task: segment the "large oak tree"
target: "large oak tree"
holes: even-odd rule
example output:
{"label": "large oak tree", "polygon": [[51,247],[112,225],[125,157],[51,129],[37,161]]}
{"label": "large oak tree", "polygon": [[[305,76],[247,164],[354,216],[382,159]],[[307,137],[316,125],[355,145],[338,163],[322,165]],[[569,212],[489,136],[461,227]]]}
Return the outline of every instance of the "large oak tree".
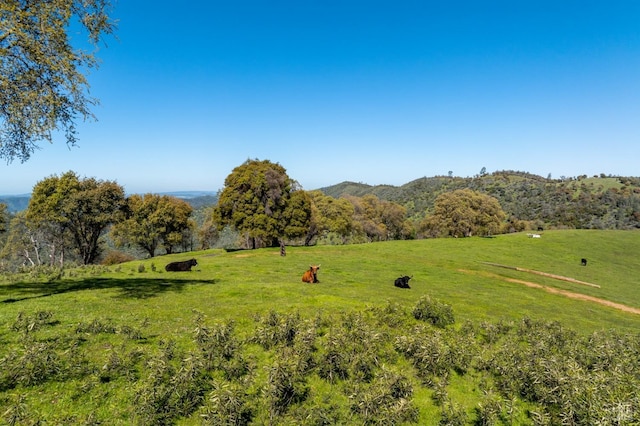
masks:
{"label": "large oak tree", "polygon": [[113,32],[114,26],[108,15],[110,4],[109,0],[0,0],[0,157],[10,161],[16,158],[26,162],[42,141],[52,142],[54,132],[63,132],[68,145],[75,145],[77,138],[76,121],[79,116],[83,120],[95,118],[89,108],[98,102],[88,96],[89,85],[83,72],[98,65],[94,52],[87,52],[76,39],[71,41],[70,30],[84,30],[90,45],[97,47],[104,36]]}
{"label": "large oak tree", "polygon": [[168,254],[172,253],[175,247],[183,243],[186,231],[191,229],[192,223],[190,219],[193,211],[191,205],[185,201],[178,198],[165,195],[151,194],[140,195],[134,194],[127,198],[126,219],[116,224],[112,229],[112,234],[117,244],[122,245],[134,245],[146,251],[150,257],[154,257],[158,248],[162,246]]}
{"label": "large oak tree", "polygon": [[461,189],[439,195],[436,200],[433,214],[425,218],[421,226],[422,230],[432,236],[468,237],[474,235],[490,235],[498,233],[506,216],[497,199],[488,195],[468,189]]}
{"label": "large oak tree", "polygon": [[295,181],[289,178],[284,167],[268,160],[256,160],[247,161],[234,169],[225,180],[225,184],[213,213],[214,221],[219,227],[232,226],[244,235],[250,248],[265,246],[272,247],[278,245],[283,238],[302,237],[308,228],[311,214],[310,200],[303,195],[294,195],[297,189]]}
{"label": "large oak tree", "polygon": [[103,181],[92,178],[79,178],[74,172],[70,171],[60,176],[52,176],[39,182],[34,186],[27,210],[26,218],[29,228],[45,231],[51,241],[57,241],[63,250],[69,237],[72,242],[70,249],[74,250],[83,264],[90,264],[95,262],[101,253],[100,239],[110,225],[118,221],[122,214],[125,203],[124,187],[112,181]]}

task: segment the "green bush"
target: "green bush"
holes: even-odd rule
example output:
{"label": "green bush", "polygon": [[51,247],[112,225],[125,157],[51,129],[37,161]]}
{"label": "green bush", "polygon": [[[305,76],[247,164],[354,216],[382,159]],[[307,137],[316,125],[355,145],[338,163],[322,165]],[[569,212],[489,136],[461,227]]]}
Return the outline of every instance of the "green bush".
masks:
{"label": "green bush", "polygon": [[451,306],[428,296],[422,296],[413,310],[413,315],[415,319],[428,322],[435,326],[443,328],[454,323],[455,321],[452,308]]}
{"label": "green bush", "polygon": [[246,391],[244,385],[225,382],[214,382],[213,389],[209,394],[207,402],[201,414],[202,424],[215,426],[220,425],[225,425],[244,426],[250,424],[254,415],[254,409],[249,405],[250,396]]}

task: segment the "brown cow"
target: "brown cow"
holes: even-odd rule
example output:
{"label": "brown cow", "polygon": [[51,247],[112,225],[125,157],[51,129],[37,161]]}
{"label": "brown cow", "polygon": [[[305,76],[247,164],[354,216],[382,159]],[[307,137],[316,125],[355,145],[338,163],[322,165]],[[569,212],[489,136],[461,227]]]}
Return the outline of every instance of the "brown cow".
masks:
{"label": "brown cow", "polygon": [[319,283],[319,281],[317,277],[318,270],[320,269],[320,265],[315,266],[311,265],[309,270],[308,270],[304,273],[302,277],[302,281],[308,283]]}

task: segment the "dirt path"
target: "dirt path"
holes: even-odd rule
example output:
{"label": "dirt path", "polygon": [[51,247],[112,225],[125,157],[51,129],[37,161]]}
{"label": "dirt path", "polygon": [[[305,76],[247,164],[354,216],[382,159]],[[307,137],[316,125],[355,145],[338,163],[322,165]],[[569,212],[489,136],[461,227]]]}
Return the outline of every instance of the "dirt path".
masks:
{"label": "dirt path", "polygon": [[493,266],[509,269],[516,270],[516,271],[529,273],[543,276],[555,279],[573,283],[578,284],[589,286],[597,288],[601,288],[599,285],[582,281],[576,280],[576,279],[559,275],[547,273],[539,271],[505,265],[495,263],[487,262],[482,262],[482,263]]}
{"label": "dirt path", "polygon": [[598,298],[582,294],[559,289],[521,280],[507,278],[506,281],[516,283],[523,284],[529,287],[542,289],[550,293],[557,294],[574,299],[589,301],[620,310],[626,312],[640,315],[640,309]]}
{"label": "dirt path", "polygon": [[[578,300],[588,301],[623,311],[629,313],[640,315],[640,309],[603,299],[574,292],[569,291],[546,286],[539,284],[523,280],[508,278],[488,272],[481,272],[482,275],[491,277],[513,283],[523,284],[531,288],[537,288],[553,294],[556,294]],[[539,273],[541,275],[572,282],[576,281],[566,277],[555,276],[551,274]],[[471,274],[477,274],[477,271],[461,270],[459,271]],[[517,269],[528,272],[533,272],[529,270]],[[509,268],[513,270],[517,268]]]}

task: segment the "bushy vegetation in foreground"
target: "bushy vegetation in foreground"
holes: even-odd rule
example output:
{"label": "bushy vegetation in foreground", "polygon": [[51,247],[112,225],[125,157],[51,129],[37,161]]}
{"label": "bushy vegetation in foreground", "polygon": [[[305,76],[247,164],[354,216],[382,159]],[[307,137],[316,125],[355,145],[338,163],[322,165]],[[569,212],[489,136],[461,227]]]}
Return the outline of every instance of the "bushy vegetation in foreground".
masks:
{"label": "bushy vegetation in foreground", "polygon": [[[2,277],[0,289],[0,424],[199,424],[290,424],[313,425],[344,424],[464,425],[483,424],[637,424],[640,420],[638,393],[640,386],[640,316],[526,287],[514,279],[595,296],[638,307],[638,264],[633,259],[640,243],[638,234],[617,232],[559,231],[545,233],[541,239],[528,239],[525,234],[486,239],[479,238],[393,242],[351,246],[291,247],[284,258],[274,249],[233,252],[213,251],[190,253],[200,262],[192,273],[164,273],[164,262],[184,259],[178,255],[110,267],[93,267],[68,270],[43,270]],[[567,276],[601,285],[598,289],[488,265],[486,261]],[[321,263],[320,284],[303,284],[299,278],[310,263]],[[409,290],[393,287],[394,277],[406,273],[414,276]],[[579,266],[582,255],[589,259],[589,267]]]}
{"label": "bushy vegetation in foreground", "polygon": [[[54,313],[44,311],[19,315],[11,325],[11,344],[4,348],[0,362],[0,387],[4,421],[8,424],[92,424],[107,423],[156,425],[171,424],[294,424],[317,425],[342,424],[629,424],[639,421],[640,338],[610,331],[581,336],[557,323],[524,318],[516,323],[464,323],[458,328],[447,326],[453,319],[441,301],[423,297],[413,309],[393,303],[336,316],[270,313],[255,317],[250,333],[238,333],[232,321],[212,321],[199,312],[193,312],[189,345],[178,345],[173,335],[154,338],[145,331],[145,325],[118,324],[98,319],[70,326],[57,321]],[[469,386],[464,394],[459,393],[462,386]]]}

